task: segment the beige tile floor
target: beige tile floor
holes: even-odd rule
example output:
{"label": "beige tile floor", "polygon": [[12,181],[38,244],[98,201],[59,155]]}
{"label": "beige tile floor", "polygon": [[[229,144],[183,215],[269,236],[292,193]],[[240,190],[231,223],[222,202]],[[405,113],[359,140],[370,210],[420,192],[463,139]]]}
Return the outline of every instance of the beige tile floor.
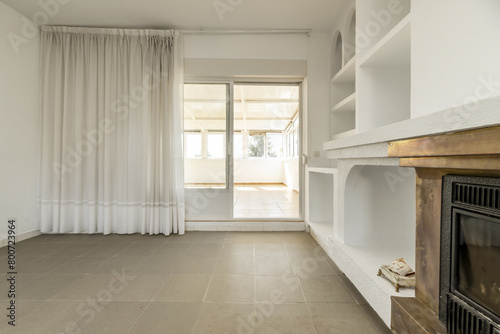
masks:
{"label": "beige tile floor", "polygon": [[282,184],[274,184],[270,185],[262,184],[254,185],[236,185],[234,188],[234,218],[299,218],[299,193],[290,189]]}
{"label": "beige tile floor", "polygon": [[[99,235],[44,235],[18,243],[17,247],[16,328],[8,327],[5,315],[1,317],[0,327],[1,333],[110,333],[227,334],[298,333],[386,334],[390,332],[351,284],[308,234],[300,232],[277,233],[191,232],[183,236]],[[8,286],[6,274],[0,276],[0,302],[5,314],[8,303],[7,296]],[[2,248],[0,258],[7,273],[6,249]]]}

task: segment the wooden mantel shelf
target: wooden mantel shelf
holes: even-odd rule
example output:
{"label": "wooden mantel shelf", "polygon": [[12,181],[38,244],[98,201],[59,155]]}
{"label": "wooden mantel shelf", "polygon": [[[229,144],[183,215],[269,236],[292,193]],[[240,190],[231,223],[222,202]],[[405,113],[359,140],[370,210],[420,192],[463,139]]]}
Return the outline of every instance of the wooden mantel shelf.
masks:
{"label": "wooden mantel shelf", "polygon": [[476,130],[466,131],[443,135],[431,136],[413,139],[389,142],[388,157],[397,157],[401,158],[408,157],[438,157],[461,156],[488,155],[500,155],[500,127],[493,127]]}
{"label": "wooden mantel shelf", "polygon": [[445,169],[473,170],[480,171],[500,171],[500,127],[492,127],[477,130],[460,132],[446,135],[442,135],[390,142],[388,148],[388,157],[400,158],[400,166],[405,167]]}

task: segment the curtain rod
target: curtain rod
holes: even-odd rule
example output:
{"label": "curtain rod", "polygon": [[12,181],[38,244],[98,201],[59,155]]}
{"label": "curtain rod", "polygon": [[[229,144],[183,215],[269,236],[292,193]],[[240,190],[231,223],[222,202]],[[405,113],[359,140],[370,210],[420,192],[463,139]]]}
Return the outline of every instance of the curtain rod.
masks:
{"label": "curtain rod", "polygon": [[236,35],[241,34],[241,35],[248,34],[307,34],[309,37],[312,31],[307,29],[287,30],[286,29],[280,30],[207,30],[201,29],[203,30],[178,30],[184,34],[218,34],[222,35],[227,34],[232,34]]}

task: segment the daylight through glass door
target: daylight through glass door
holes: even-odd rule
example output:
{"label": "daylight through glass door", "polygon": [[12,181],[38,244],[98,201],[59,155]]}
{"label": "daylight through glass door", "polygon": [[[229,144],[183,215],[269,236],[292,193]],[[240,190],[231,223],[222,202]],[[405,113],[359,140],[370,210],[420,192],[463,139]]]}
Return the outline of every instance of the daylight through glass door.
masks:
{"label": "daylight through glass door", "polygon": [[234,132],[233,136],[234,158],[234,217],[243,219],[254,218],[300,218],[299,201],[300,176],[299,155],[300,90],[298,85],[237,84],[236,84],[234,84]]}

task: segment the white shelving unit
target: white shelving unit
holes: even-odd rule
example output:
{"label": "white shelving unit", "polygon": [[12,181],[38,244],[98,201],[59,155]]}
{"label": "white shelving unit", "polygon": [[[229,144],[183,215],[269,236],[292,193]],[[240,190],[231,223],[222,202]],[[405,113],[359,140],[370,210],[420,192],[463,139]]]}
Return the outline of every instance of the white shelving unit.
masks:
{"label": "white shelving unit", "polygon": [[[386,323],[390,323],[390,296],[395,294],[393,286],[386,280],[375,275],[379,267],[399,257],[405,257],[412,266],[415,262],[414,236],[415,232],[414,210],[415,194],[414,175],[397,166],[398,161],[378,157],[366,151],[365,157],[358,160],[338,157],[334,164],[339,168],[330,176],[323,171],[307,170],[308,194],[306,198],[306,221],[310,226],[311,233],[325,249],[343,272],[347,275]],[[411,0],[371,0],[355,0],[347,3],[336,27],[332,32],[330,96],[331,142],[353,140],[367,132],[410,119],[411,69]],[[387,178],[396,177],[401,182],[393,188]],[[414,290],[408,289],[398,295],[414,296]],[[339,36],[342,36],[343,54],[339,53]],[[343,64],[339,68],[339,58]]]}
{"label": "white shelving unit", "polygon": [[411,0],[401,0],[397,1],[387,0],[356,0],[357,12],[357,30],[360,35],[357,42],[356,49],[358,51],[357,56],[363,58],[374,50],[376,45],[380,44],[394,29],[411,11]]}
{"label": "white shelving unit", "polygon": [[330,71],[332,78],[338,72],[342,69],[343,63],[343,52],[342,47],[343,49],[343,43],[342,36],[341,32],[337,32],[332,40],[331,53]]}
{"label": "white shelving unit", "polygon": [[352,129],[352,130],[345,131],[337,134],[332,137],[332,140],[335,140],[345,138],[352,136],[356,134],[356,129]]}
{"label": "white shelving unit", "polygon": [[[345,0],[331,33],[332,39],[340,33],[343,38],[343,65],[330,75],[331,100],[327,111],[331,117],[331,140],[323,145],[327,155],[338,171],[337,180],[334,184],[333,213],[333,234],[325,241],[324,236],[332,233],[328,224],[311,224],[311,233],[387,325],[391,324],[391,295],[415,297],[415,289],[402,289],[397,295],[389,282],[375,274],[381,264],[388,264],[397,257],[404,257],[412,268],[419,259],[419,251],[415,248],[416,198],[415,170],[400,167],[400,160],[388,156],[388,148],[391,141],[498,125],[499,121],[497,92],[490,98],[472,102],[470,95],[484,78],[484,73],[500,73],[499,57],[500,51],[499,36],[492,27],[500,27],[500,22],[493,17],[499,4],[481,5],[471,2],[458,6],[450,6],[448,2],[426,2],[406,0]],[[353,57],[348,56],[352,15],[355,10],[355,53]],[[480,60],[470,63],[475,51],[466,45],[481,45]],[[468,109],[475,110],[465,117],[456,111]],[[309,191],[315,193],[314,187],[325,187],[312,181]],[[461,79],[457,81],[457,72]]]}
{"label": "white shelving unit", "polygon": [[363,57],[358,66],[387,66],[388,64],[391,66],[406,66],[410,65],[411,39],[411,25],[410,14],[409,14],[400,22],[366,54]]}
{"label": "white shelving unit", "polygon": [[[356,66],[356,56],[351,56],[343,59],[348,61],[346,61],[343,66],[338,72],[334,74],[331,80],[331,111],[330,120],[331,118],[332,139],[350,133],[355,132],[356,120],[356,93],[355,88]],[[351,32],[351,36],[355,33]]]}
{"label": "white shelving unit", "polygon": [[332,107],[332,112],[335,113],[355,112],[356,104],[356,93],[354,93],[349,96]]}
{"label": "white shelving unit", "polygon": [[[364,49],[359,58],[356,74],[356,90],[357,94],[356,117],[356,125],[357,133],[362,133],[411,118],[411,74],[411,15],[409,11],[410,4],[402,1],[400,14],[407,14],[392,17],[390,28],[368,49]],[[377,8],[383,8],[383,1],[379,0],[375,1]],[[377,9],[373,9],[369,12],[373,13]]]}
{"label": "white shelving unit", "polygon": [[[331,74],[331,97],[330,101],[331,123],[331,139],[335,140],[399,122],[410,118],[410,96],[411,80],[410,76],[411,48],[411,0],[402,0],[396,3],[390,0],[374,0],[369,2],[357,0],[356,6],[345,13],[346,17],[332,33]],[[356,33],[361,35],[356,39]]]}
{"label": "white shelving unit", "polygon": [[357,59],[353,58],[350,60],[332,77],[331,82],[332,84],[336,84],[353,83],[355,79],[355,70],[356,60]]}
{"label": "white shelving unit", "polygon": [[349,13],[348,17],[351,18],[347,21],[344,43],[343,47],[344,59],[344,63],[348,63],[350,61],[355,58],[355,53],[356,45],[355,47],[356,40],[355,42],[356,36],[356,13],[354,7]]}
{"label": "white shelving unit", "polygon": [[326,241],[333,235],[334,213],[334,195],[335,185],[337,181],[338,170],[335,168],[314,168],[308,167],[306,171],[306,181],[309,186],[306,193],[306,221],[317,234]]}

